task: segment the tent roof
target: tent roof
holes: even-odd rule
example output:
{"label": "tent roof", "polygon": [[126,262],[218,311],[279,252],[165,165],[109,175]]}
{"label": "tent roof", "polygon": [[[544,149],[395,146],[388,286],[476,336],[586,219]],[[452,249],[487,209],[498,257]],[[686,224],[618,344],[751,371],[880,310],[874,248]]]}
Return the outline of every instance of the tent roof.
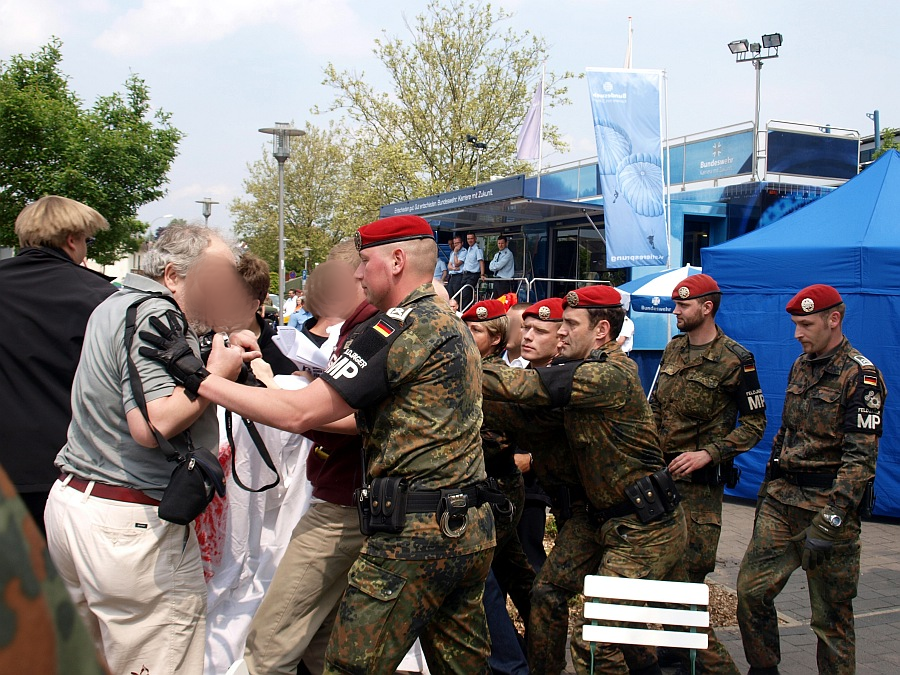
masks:
{"label": "tent roof", "polygon": [[793,292],[811,283],[830,283],[842,291],[884,294],[896,293],[900,284],[900,153],[891,150],[837,190],[767,226],[717,246],[703,249],[702,256],[704,270],[716,277],[716,269],[728,269],[723,291],[766,290],[770,292]]}

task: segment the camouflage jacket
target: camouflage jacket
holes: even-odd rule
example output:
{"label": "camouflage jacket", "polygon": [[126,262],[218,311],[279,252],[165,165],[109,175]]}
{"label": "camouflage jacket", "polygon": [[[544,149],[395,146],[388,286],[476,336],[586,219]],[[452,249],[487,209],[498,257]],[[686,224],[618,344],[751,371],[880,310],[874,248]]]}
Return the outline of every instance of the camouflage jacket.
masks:
{"label": "camouflage jacket", "polygon": [[882,412],[887,391],[881,373],[844,338],[833,353],[820,358],[798,357],[791,369],[782,416],[782,425],[774,438],[773,457],[778,457],[780,468],[785,471],[803,473],[837,473],[832,488],[814,488],[792,485],[783,478],[770,481],[765,487],[770,496],[785,504],[818,511],[827,505],[846,514],[855,512],[864,492],[866,482],[874,476],[879,439],[882,431]]}
{"label": "camouflage jacket", "polygon": [[[485,414],[481,429],[482,447],[484,455],[487,475],[493,478],[498,478],[520,473],[516,467],[513,455],[515,451],[515,445],[505,426],[492,423],[499,420],[491,420]],[[483,364],[504,364],[500,356],[490,356],[483,359]]]}
{"label": "camouflage jacket", "polygon": [[637,480],[664,467],[664,463],[652,414],[641,387],[636,364],[625,355],[613,340],[592,352],[588,360],[542,369],[517,369],[486,366],[484,376],[484,394],[487,399],[511,401],[530,406],[562,407],[565,432],[585,491],[596,508],[603,509],[620,503],[626,499],[624,490]]}
{"label": "camouflage jacket", "polygon": [[[766,425],[765,404],[756,375],[753,355],[717,328],[717,336],[702,353],[692,355],[687,334],[676,335],[668,344],[662,357],[658,379],[650,398],[650,403],[658,429],[662,449],[665,457],[689,451],[706,450],[716,465],[756,445],[763,435]],[[740,426],[736,425],[740,411]]]}
{"label": "camouflage jacket", "polygon": [[[374,316],[348,339],[336,362],[322,376],[351,406],[358,407],[357,422],[363,442],[368,477],[405,477],[411,490],[433,490],[471,486],[486,479],[480,432],[482,420],[481,358],[468,330],[449,308],[436,301],[431,283],[418,287],[397,307]],[[381,557],[403,559],[433,559],[463,555],[494,547],[494,527],[489,505],[469,510],[467,531],[457,540],[442,536],[435,514],[408,514],[404,531],[397,535],[378,533],[368,538],[362,553]]]}
{"label": "camouflage jacket", "polygon": [[518,404],[485,399],[483,406],[486,425],[504,430],[509,436],[520,451],[530,453],[533,459],[532,470],[543,488],[552,488],[563,485],[581,486],[576,467],[567,441],[562,410],[544,407],[539,408],[529,407]]}

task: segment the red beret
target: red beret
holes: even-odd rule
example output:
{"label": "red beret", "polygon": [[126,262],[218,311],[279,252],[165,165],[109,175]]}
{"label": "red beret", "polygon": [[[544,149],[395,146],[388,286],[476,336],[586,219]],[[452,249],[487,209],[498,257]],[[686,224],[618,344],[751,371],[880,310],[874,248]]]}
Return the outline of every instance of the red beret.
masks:
{"label": "red beret", "polygon": [[563,317],[563,312],[565,301],[561,298],[548,298],[548,299],[537,302],[526,309],[523,313],[523,317],[532,316],[542,321],[548,321],[561,322]]}
{"label": "red beret", "polygon": [[618,291],[612,286],[600,285],[594,285],[585,287],[569,292],[565,297],[565,302],[568,307],[586,309],[604,309],[622,307],[622,298]]}
{"label": "red beret", "polygon": [[480,322],[498,318],[507,314],[508,306],[496,299],[488,299],[474,304],[460,317],[466,322]]}
{"label": "red beret", "polygon": [[434,237],[434,233],[429,223],[419,216],[402,215],[385,218],[360,227],[355,234],[355,241],[357,250],[362,250],[369,247],[409,240]]}
{"label": "red beret", "polygon": [[828,285],[816,284],[803,289],[792,298],[786,305],[786,311],[793,315],[807,315],[822,312],[833,308],[842,303],[842,297],[836,289]]}
{"label": "red beret", "polygon": [[675,286],[671,296],[673,300],[682,300],[695,299],[721,292],[715,280],[707,274],[696,274],[686,278]]}

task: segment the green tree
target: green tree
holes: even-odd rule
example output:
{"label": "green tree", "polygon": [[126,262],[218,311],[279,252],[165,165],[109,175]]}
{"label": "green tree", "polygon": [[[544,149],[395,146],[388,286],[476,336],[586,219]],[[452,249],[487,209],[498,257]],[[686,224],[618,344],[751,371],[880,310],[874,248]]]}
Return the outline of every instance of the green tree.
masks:
{"label": "green tree", "polygon": [[124,91],[101,97],[88,109],[71,89],[66,76],[61,72],[61,41],[55,38],[31,56],[18,55],[0,63],[0,246],[15,246],[14,221],[21,209],[33,200],[49,194],[57,194],[81,201],[98,210],[110,222],[110,230],[99,233],[91,256],[106,265],[139,248],[146,225],[135,217],[140,206],[164,196],[163,186],[183,134],[171,125],[169,113],[151,110],[148,86],[134,74],[125,81]]}
{"label": "green tree", "polygon": [[[387,72],[392,84],[389,91],[377,91],[362,73],[337,70],[331,63],[325,69],[325,83],[337,91],[329,111],[343,110],[358,127],[352,163],[354,180],[365,190],[357,195],[373,217],[375,206],[474,185],[476,177],[477,152],[465,139],[470,134],[488,146],[480,155],[480,178],[525,172],[529,165],[516,159],[516,140],[548,54],[547,42],[527,31],[520,33],[504,26],[511,15],[482,2],[432,0],[409,27],[409,40],[385,36],[375,42],[374,53]],[[550,72],[545,79],[545,109],[569,102],[562,81],[573,76],[572,72],[557,76]],[[553,148],[564,149],[557,127],[544,124],[544,138]]]}
{"label": "green tree", "polygon": [[[352,143],[345,130],[333,123],[323,129],[307,123],[304,129],[307,135],[293,139],[290,158],[285,163],[285,193],[284,216],[286,271],[301,271],[305,263],[304,247],[311,248],[309,259],[310,268],[317,262],[324,260],[330,247],[354,231],[364,217],[351,193],[350,150]],[[278,167],[269,147],[265,147],[261,159],[247,165],[249,175],[244,181],[245,198],[235,199],[229,206],[234,222],[234,232],[253,252],[267,260],[274,271],[278,268]]]}
{"label": "green tree", "polygon": [[892,128],[884,128],[881,134],[882,140],[880,148],[875,152],[873,153],[872,160],[876,160],[889,150],[896,150],[900,151],[900,142],[897,141],[897,137],[900,132],[900,130]]}

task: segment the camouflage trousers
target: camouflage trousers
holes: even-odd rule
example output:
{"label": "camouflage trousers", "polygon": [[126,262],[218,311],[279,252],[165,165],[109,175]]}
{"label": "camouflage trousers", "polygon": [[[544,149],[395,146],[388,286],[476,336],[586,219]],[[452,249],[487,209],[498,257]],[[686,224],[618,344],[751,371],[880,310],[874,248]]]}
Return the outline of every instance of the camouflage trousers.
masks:
{"label": "camouflage trousers", "polygon": [[[741,564],[738,580],[738,619],[746,658],[751,667],[764,668],[778,666],[781,657],[777,616],[774,601],[794,571],[801,566],[802,542],[790,542],[790,538],[804,531],[810,524],[815,512],[781,503],[771,497],[766,497],[761,506],[754,528],[753,536]],[[812,617],[811,626],[818,638],[817,663],[819,672],[838,675],[855,673],[855,638],[852,600],[856,596],[860,570],[859,520],[854,515],[843,527],[843,538],[835,544],[830,559],[807,575]]]}
{"label": "camouflage trousers", "polygon": [[500,489],[513,505],[515,510],[513,520],[503,523],[495,516],[497,539],[492,568],[502,591],[510,596],[520,616],[527,626],[530,613],[530,597],[535,578],[535,574],[522,548],[517,529],[524,507],[525,498],[524,483],[521,474],[517,472],[514,477],[496,479]]}
{"label": "camouflage trousers", "polygon": [[711,486],[682,481],[678,481],[677,486],[682,498],[682,503],[685,513],[688,535],[688,541],[684,559],[684,570],[689,581],[695,583],[703,583],[707,575],[715,570],[716,555],[721,532],[722,505],[724,486]]}
{"label": "camouflage trousers", "polygon": [[[670,518],[643,525],[634,517],[611,520],[598,529],[581,510],[574,512],[560,531],[553,549],[537,577],[532,595],[532,611],[529,626],[528,659],[532,675],[557,674],[565,670],[565,644],[568,633],[568,605],[571,598],[582,592],[585,576],[591,574],[637,578],[663,579],[670,575],[683,554],[686,536],[683,512],[679,509]],[[612,673],[637,672],[656,665],[655,649],[635,646],[585,643],[581,636],[582,617],[574,628],[571,641],[572,660],[578,673],[590,672],[592,657],[595,672]]]}
{"label": "camouflage trousers", "polygon": [[393,673],[416,639],[420,640],[430,671],[438,675],[488,675],[489,638],[482,601],[485,581],[493,555],[493,548],[477,553],[435,560],[402,560],[381,558],[362,554],[350,570],[349,586],[341,603],[326,654],[325,674],[388,675]]}
{"label": "camouflage trousers", "polygon": [[[681,494],[687,527],[687,546],[683,560],[675,569],[671,580],[704,583],[707,575],[715,569],[717,547],[721,532],[721,519],[723,486],[708,486],[679,480],[678,489]],[[696,651],[697,673],[713,673],[729,675],[738,675],[738,669],[726,648],[718,640],[713,629],[705,629],[709,640],[709,649]],[[687,659],[686,649],[682,655]]]}

